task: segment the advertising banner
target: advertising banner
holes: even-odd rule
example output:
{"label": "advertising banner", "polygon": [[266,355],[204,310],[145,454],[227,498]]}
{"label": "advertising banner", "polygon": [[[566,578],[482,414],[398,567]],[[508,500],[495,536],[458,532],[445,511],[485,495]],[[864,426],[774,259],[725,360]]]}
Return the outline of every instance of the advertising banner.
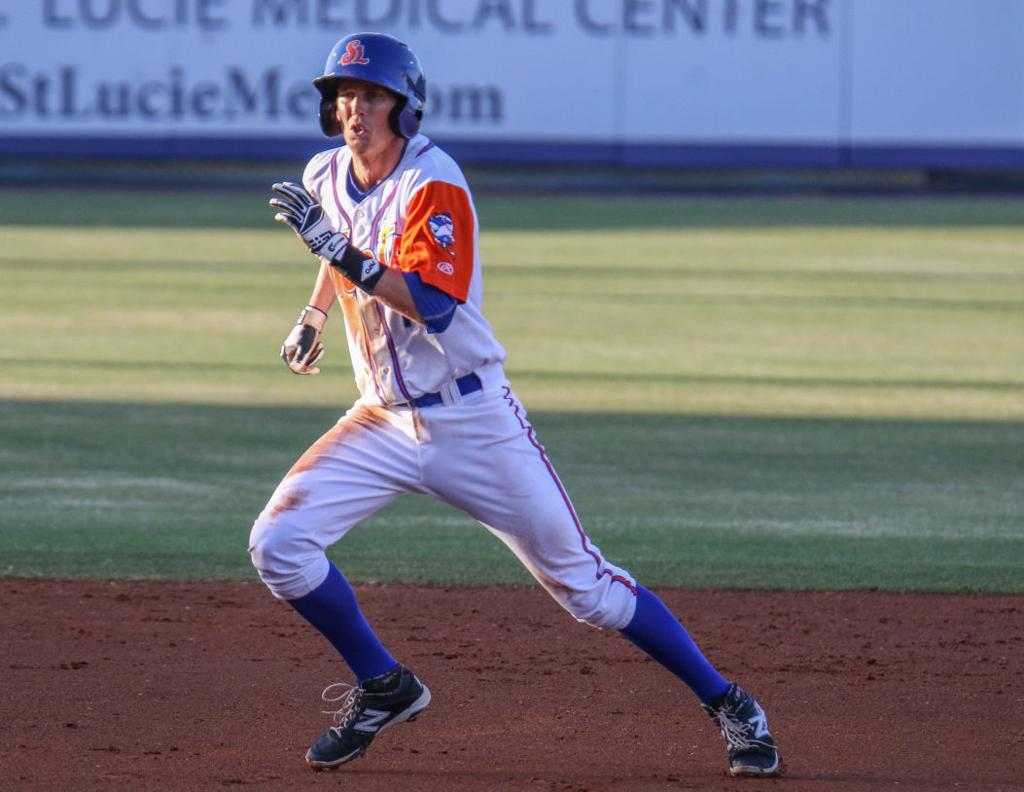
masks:
{"label": "advertising banner", "polygon": [[359,30],[380,30],[406,40],[418,54],[429,79],[424,132],[475,160],[714,165],[767,164],[894,164],[919,158],[977,160],[1004,166],[1024,163],[1024,3],[1014,0],[965,3],[958,0],[567,0],[6,0],[0,4],[0,154],[147,156],[283,157],[303,155],[325,145],[316,121],[318,96],[311,84],[336,39]]}

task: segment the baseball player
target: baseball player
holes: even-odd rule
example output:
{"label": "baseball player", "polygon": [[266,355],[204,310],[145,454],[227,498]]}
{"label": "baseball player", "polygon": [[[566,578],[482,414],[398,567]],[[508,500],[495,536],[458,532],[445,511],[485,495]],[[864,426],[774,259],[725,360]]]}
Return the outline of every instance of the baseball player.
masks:
{"label": "baseball player", "polygon": [[467,512],[507,545],[548,593],[578,620],[620,633],[690,686],[725,738],[730,774],[763,776],[776,774],[780,760],[762,708],[748,693],[719,674],[659,598],[606,558],[584,531],[570,499],[503,371],[505,353],[481,310],[482,283],[476,212],[464,174],[448,155],[418,131],[426,97],[425,76],[416,57],[404,43],[381,33],[360,33],[343,37],[330,52],[323,75],[313,81],[321,96],[320,125],[327,136],[342,136],[345,144],[311,158],[300,181],[273,184],[275,219],[289,225],[320,264],[310,299],[281,349],[281,357],[295,374],[316,375],[323,350],[321,336],[333,302],[340,304],[360,397],[345,415],[301,456],[282,480],[253,526],[249,551],[261,578],[276,597],[286,600],[336,648],[356,678],[356,686],[330,685],[323,697],[335,703],[334,724],[311,745],[304,758],[315,769],[335,768],[364,754],[380,731],[412,719],[431,704],[428,686],[390,654],[363,616],[350,585],[324,552],[358,523],[405,493],[426,493]]}

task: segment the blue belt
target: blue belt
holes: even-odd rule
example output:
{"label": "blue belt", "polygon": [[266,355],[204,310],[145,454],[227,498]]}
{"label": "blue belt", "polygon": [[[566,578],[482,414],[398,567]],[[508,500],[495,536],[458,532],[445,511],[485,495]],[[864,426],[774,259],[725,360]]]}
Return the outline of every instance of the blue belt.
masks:
{"label": "blue belt", "polygon": [[[482,389],[482,384],[480,379],[474,372],[457,379],[455,383],[461,395],[465,396]],[[420,408],[432,406],[443,403],[443,396],[439,393],[426,393],[408,402],[413,406]]]}

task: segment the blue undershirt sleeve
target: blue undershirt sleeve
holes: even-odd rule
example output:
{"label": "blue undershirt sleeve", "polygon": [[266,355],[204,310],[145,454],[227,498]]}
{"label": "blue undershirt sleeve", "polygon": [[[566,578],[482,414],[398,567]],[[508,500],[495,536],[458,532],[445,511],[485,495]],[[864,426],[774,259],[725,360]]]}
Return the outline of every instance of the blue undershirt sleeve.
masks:
{"label": "blue undershirt sleeve", "polygon": [[422,281],[417,273],[402,273],[417,309],[429,332],[434,333],[443,332],[449,325],[459,304],[458,300],[439,289]]}

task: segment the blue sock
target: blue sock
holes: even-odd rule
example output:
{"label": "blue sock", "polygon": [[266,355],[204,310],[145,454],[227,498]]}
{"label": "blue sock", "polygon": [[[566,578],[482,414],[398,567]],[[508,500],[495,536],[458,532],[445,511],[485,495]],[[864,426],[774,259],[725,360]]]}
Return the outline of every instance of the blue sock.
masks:
{"label": "blue sock", "polygon": [[304,597],[289,601],[293,608],[320,632],[340,653],[355,675],[358,683],[391,671],[398,663],[380,642],[360,610],[353,590],[339,569],[331,562],[327,578],[321,585]]}
{"label": "blue sock", "polygon": [[633,619],[620,633],[678,677],[691,688],[701,701],[706,703],[724,693],[731,684],[708,662],[680,622],[657,596],[638,584],[636,610]]}

